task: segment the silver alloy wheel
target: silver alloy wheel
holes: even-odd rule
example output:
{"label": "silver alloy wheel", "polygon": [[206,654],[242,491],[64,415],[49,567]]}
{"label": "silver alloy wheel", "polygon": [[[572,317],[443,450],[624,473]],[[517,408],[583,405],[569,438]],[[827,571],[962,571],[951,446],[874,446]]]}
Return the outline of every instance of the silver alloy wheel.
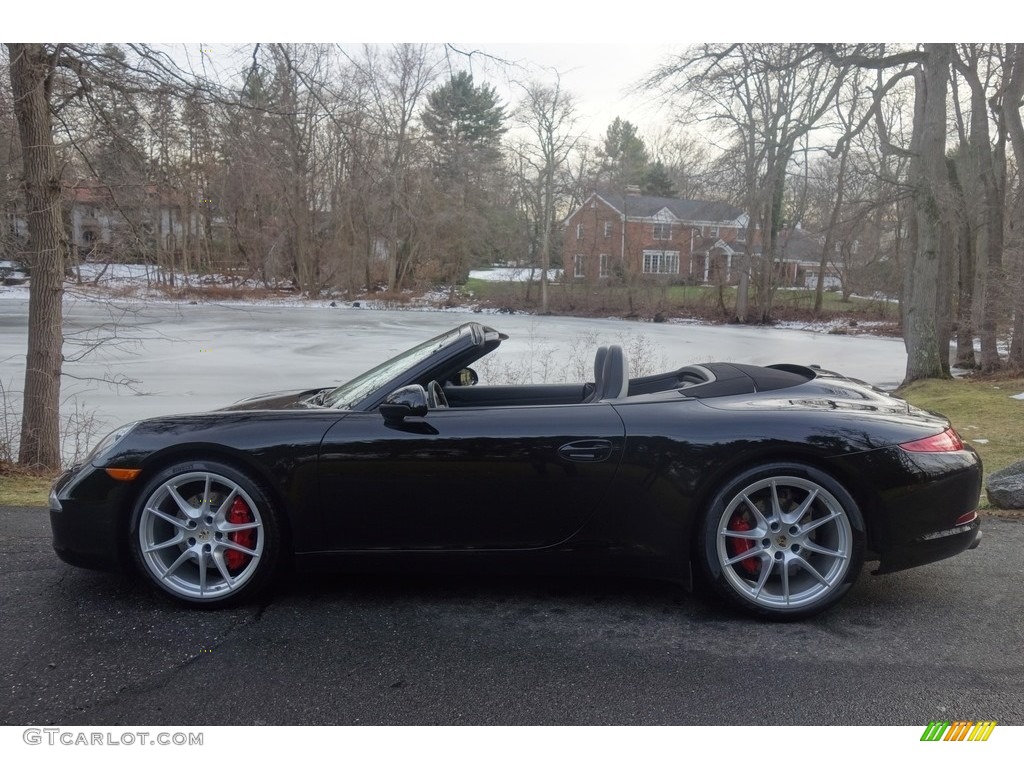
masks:
{"label": "silver alloy wheel", "polygon": [[827,600],[844,581],[853,557],[854,540],[848,513],[832,493],[812,480],[791,476],[775,476],[758,480],[745,487],[730,500],[717,522],[716,551],[725,581],[741,597],[760,607],[773,610],[806,607]]}
{"label": "silver alloy wheel", "polygon": [[[142,509],[137,531],[140,559],[155,581],[169,591],[194,601],[220,600],[236,592],[252,579],[259,568],[266,536],[260,510],[249,494],[236,482],[220,474],[204,471],[194,471],[173,476],[158,486],[147,499]],[[229,513],[237,498],[243,501],[252,520],[245,522],[229,522]],[[255,537],[255,542],[246,547],[236,539]],[[242,561],[233,568],[229,562],[232,558]],[[226,555],[234,551],[241,555]]]}

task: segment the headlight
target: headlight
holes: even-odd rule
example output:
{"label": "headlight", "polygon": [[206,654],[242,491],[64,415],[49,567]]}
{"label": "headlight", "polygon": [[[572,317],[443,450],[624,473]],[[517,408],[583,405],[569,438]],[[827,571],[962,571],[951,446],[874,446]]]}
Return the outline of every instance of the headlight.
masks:
{"label": "headlight", "polygon": [[132,422],[118,428],[109,434],[98,443],[87,456],[83,463],[89,464],[90,463],[95,464],[101,461],[102,457],[121,440],[136,426],[138,422]]}

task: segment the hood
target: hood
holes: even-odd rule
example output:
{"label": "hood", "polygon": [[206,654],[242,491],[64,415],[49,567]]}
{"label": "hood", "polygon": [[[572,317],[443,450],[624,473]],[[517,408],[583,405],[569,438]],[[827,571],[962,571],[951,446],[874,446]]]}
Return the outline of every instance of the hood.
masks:
{"label": "hood", "polygon": [[241,400],[231,405],[217,410],[226,411],[251,410],[278,410],[302,408],[315,408],[319,406],[309,402],[312,397],[328,388],[314,388],[316,389],[294,390],[282,391],[262,394]]}

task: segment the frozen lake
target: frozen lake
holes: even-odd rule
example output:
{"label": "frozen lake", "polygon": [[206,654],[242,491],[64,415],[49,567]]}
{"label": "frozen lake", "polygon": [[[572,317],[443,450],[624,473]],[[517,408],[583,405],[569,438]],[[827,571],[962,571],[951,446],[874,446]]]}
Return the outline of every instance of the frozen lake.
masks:
{"label": "frozen lake", "polygon": [[[227,405],[244,397],[270,391],[338,384],[412,345],[467,321],[476,320],[511,336],[494,355],[500,356],[493,365],[475,366],[486,384],[489,376],[513,373],[539,381],[580,380],[598,343],[622,343],[645,367],[644,373],[714,360],[768,364],[782,362],[817,364],[887,388],[895,387],[905,374],[906,356],[902,340],[834,335],[758,327],[639,323],[621,320],[347,308],[153,303],[109,305],[78,300],[65,303],[65,355],[71,359],[85,351],[76,341],[108,339],[80,361],[65,363],[63,389],[65,412],[77,405],[95,413],[108,430],[124,422],[169,413],[198,411]],[[23,387],[28,302],[20,299],[0,301],[0,383],[9,391]],[[111,386],[95,379],[132,379],[132,388]]]}

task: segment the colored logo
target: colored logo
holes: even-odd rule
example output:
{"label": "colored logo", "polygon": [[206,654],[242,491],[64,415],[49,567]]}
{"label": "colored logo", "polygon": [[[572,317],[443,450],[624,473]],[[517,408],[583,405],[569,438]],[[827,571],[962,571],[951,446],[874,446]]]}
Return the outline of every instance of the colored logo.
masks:
{"label": "colored logo", "polygon": [[997,724],[997,721],[981,721],[976,723],[969,721],[931,721],[926,728],[920,740],[925,741],[987,741]]}

